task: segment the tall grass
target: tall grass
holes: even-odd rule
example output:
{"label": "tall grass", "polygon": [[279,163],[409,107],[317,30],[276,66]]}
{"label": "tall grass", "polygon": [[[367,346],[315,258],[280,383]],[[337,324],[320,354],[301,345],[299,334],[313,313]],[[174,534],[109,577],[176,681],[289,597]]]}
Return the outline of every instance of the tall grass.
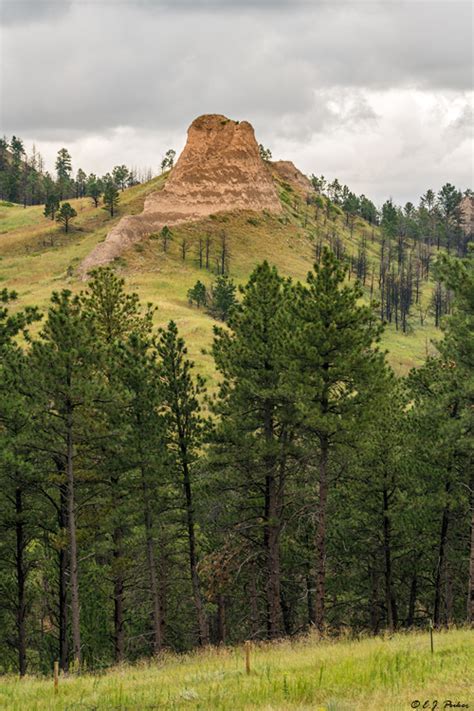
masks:
{"label": "tall grass", "polygon": [[434,704],[436,699],[440,710],[448,699],[453,703],[474,704],[474,633],[468,630],[452,630],[435,635],[435,654],[431,654],[428,633],[399,634],[385,638],[367,638],[357,641],[320,641],[311,637],[298,640],[253,646],[251,653],[251,674],[245,674],[245,653],[243,647],[210,649],[181,656],[166,654],[159,659],[115,668],[103,674],[87,674],[60,678],[58,695],[54,693],[53,679],[30,677],[20,680],[12,676],[0,680],[0,708],[10,711],[133,711],[144,711],[154,709],[208,711],[234,711],[299,709],[333,711],[397,711],[411,708],[414,702]]}

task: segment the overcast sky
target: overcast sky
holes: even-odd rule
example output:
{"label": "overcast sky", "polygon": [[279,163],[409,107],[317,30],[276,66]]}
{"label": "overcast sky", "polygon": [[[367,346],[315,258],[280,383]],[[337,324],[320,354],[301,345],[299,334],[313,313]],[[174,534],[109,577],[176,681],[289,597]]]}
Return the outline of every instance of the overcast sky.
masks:
{"label": "overcast sky", "polygon": [[271,148],[274,159],[291,159],[303,172],[339,178],[357,192],[367,194],[380,204],[388,195],[399,201],[414,200],[429,187],[437,189],[448,180],[463,189],[473,187],[473,6],[470,1],[442,0],[307,0],[1,0],[0,132],[22,136],[29,150],[34,142],[52,169],[57,150],[64,145],[72,154],[74,167],[103,174],[118,163],[157,169],[166,148],[183,149],[188,124],[201,113],[219,113],[253,123],[258,141]]}

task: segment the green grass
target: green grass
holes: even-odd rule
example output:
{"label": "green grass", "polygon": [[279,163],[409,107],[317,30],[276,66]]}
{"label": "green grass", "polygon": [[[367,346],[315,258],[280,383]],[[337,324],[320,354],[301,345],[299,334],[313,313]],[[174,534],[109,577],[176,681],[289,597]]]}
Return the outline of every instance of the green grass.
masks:
{"label": "green grass", "polygon": [[342,640],[322,643],[314,637],[255,646],[251,650],[251,674],[246,675],[243,647],[211,649],[181,656],[165,655],[158,660],[115,668],[103,674],[61,677],[58,695],[54,694],[52,678],[27,677],[23,680],[5,676],[0,682],[0,708],[10,711],[87,711],[107,709],[117,711],[145,711],[149,709],[218,711],[283,710],[295,709],[335,711],[397,711],[410,708],[413,701],[438,700],[438,708],[443,709],[445,700],[473,705],[474,634],[467,630],[452,630],[435,634],[435,654],[431,655],[428,633],[399,634],[385,638],[366,638],[359,641]]}
{"label": "green grass", "polygon": [[[212,239],[212,267],[218,254],[221,235],[225,230],[230,248],[230,273],[238,282],[244,283],[255,265],[264,259],[276,265],[282,273],[296,279],[304,279],[313,262],[315,238],[329,229],[342,237],[349,252],[355,252],[362,233],[367,236],[369,259],[375,263],[380,244],[377,228],[372,239],[372,228],[361,220],[357,220],[352,238],[341,213],[336,220],[325,225],[323,215],[316,222],[313,210],[307,207],[302,196],[277,179],[284,210],[283,215],[259,214],[244,211],[218,215],[173,229],[174,238],[166,255],[159,240],[146,240],[130,249],[123,257],[118,266],[129,287],[135,289],[143,300],[151,302],[158,307],[156,321],[161,324],[172,318],[176,321],[201,374],[211,380],[214,372],[211,359],[201,353],[211,343],[213,321],[207,314],[188,305],[186,293],[198,278],[209,284],[214,275],[197,267],[197,246],[199,237],[209,233]],[[31,304],[46,308],[52,290],[67,287],[77,291],[84,286],[74,275],[74,270],[81,261],[123,215],[140,213],[146,195],[164,185],[165,175],[122,192],[118,215],[112,219],[101,207],[95,208],[90,199],[71,200],[78,214],[69,234],[65,234],[59,225],[44,217],[42,206],[27,207],[0,205],[0,285],[15,289],[19,294],[19,306]],[[387,328],[382,345],[389,350],[389,361],[397,373],[406,373],[410,368],[423,362],[427,352],[433,352],[431,340],[440,336],[430,321],[421,329],[414,313],[412,333],[405,335],[391,327]],[[180,244],[183,237],[190,246],[184,263],[181,258]],[[431,289],[425,287],[423,298],[426,303]]]}

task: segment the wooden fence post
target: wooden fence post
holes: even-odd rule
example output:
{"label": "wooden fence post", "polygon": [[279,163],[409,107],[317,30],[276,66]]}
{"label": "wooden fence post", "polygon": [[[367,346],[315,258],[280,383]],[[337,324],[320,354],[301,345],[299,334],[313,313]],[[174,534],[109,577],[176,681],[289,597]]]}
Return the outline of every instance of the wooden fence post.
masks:
{"label": "wooden fence post", "polygon": [[56,694],[58,693],[59,677],[59,663],[58,661],[54,661],[54,669],[53,673],[54,683],[54,693]]}
{"label": "wooden fence post", "polygon": [[251,670],[250,665],[250,641],[246,641],[245,644],[245,655],[246,675],[250,674]]}

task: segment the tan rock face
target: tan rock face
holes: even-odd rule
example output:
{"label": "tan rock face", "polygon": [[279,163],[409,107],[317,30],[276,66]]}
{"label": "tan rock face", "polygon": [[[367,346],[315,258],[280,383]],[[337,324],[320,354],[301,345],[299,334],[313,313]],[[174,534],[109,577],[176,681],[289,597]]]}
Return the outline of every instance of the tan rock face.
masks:
{"label": "tan rock face", "polygon": [[279,177],[302,193],[307,194],[314,191],[312,184],[308,177],[301,172],[291,161],[276,161],[271,164],[272,167]]}
{"label": "tan rock face", "polygon": [[147,196],[143,211],[140,215],[124,217],[111,231],[104,242],[97,245],[81,264],[80,273],[85,277],[90,270],[113,260],[131,245],[163,227],[199,219],[214,213],[239,209],[280,212],[281,206],[269,169],[260,157],[252,126],[247,122],[236,122],[219,115],[205,115],[196,119],[190,126],[186,145],[162,190]]}
{"label": "tan rock face", "polygon": [[474,196],[464,196],[460,203],[461,219],[462,228],[465,235],[474,235]]}

